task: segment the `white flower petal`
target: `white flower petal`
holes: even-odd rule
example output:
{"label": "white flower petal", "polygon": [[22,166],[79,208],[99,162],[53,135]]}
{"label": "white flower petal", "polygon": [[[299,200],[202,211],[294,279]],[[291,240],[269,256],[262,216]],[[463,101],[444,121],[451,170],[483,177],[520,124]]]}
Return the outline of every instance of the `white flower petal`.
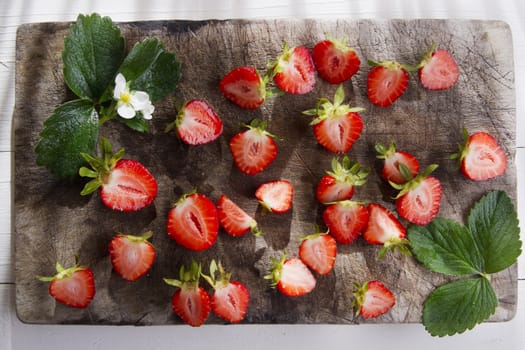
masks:
{"label": "white flower petal", "polygon": [[122,94],[128,92],[127,89],[126,81],[124,77],[121,73],[120,73],[116,76],[115,81],[114,98],[118,100],[120,98]]}
{"label": "white flower petal", "polygon": [[155,107],[150,103],[149,103],[142,109],[141,110],[142,115],[144,119],[149,120],[153,119],[152,118],[152,115],[154,111]]}
{"label": "white flower petal", "polygon": [[135,91],[131,92],[131,99],[130,101],[131,105],[136,109],[134,110],[139,110],[143,109],[146,105],[151,104],[150,99],[149,101],[149,96],[146,92],[140,91]]}
{"label": "white flower petal", "polygon": [[135,110],[131,105],[125,104],[120,104],[118,107],[117,111],[119,115],[123,118],[127,119],[131,119],[135,117]]}

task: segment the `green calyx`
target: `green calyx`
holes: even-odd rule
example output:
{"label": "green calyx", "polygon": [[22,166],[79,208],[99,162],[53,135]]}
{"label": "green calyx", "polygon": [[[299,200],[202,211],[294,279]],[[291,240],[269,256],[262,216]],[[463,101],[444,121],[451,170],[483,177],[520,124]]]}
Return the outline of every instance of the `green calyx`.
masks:
{"label": "green calyx", "polygon": [[419,69],[423,67],[429,63],[432,57],[432,56],[436,50],[436,45],[433,41],[429,50],[423,53],[423,56],[420,62],[415,68]]}
{"label": "green calyx", "polygon": [[458,167],[460,167],[463,160],[468,154],[469,152],[469,140],[470,136],[468,131],[465,127],[462,130],[463,139],[463,143],[462,144],[458,144],[458,152],[453,154],[448,157],[451,159],[457,159],[458,161]]}
{"label": "green calyx", "polygon": [[198,288],[200,278],[202,274],[201,273],[202,268],[201,264],[192,259],[190,266],[188,269],[183,265],[180,267],[179,274],[179,280],[175,279],[163,278],[164,282],[169,285],[180,288]]}
{"label": "green calyx", "polygon": [[333,102],[326,98],[320,98],[317,103],[316,107],[313,109],[303,111],[302,114],[309,116],[313,116],[317,117],[309,124],[313,125],[317,124],[327,119],[334,119],[345,116],[347,114],[352,112],[356,113],[366,110],[362,107],[358,107],[350,108],[350,104],[343,104],[345,96],[343,86],[343,84],[340,84],[335,93]]}
{"label": "green calyx", "polygon": [[378,254],[378,258],[383,258],[389,251],[393,251],[397,249],[401,254],[407,256],[411,256],[412,254],[410,250],[410,244],[408,240],[404,238],[399,238],[395,237],[389,239],[385,241],[381,249]]}
{"label": "green calyx", "polygon": [[399,163],[399,169],[401,173],[408,181],[403,184],[399,184],[389,181],[390,185],[395,189],[400,191],[394,199],[400,198],[401,197],[410,191],[418,187],[424,179],[428,177],[432,172],[438,168],[438,164],[431,164],[424,170],[415,177],[412,177],[408,168],[405,164]]}
{"label": "green calyx", "polygon": [[65,268],[58,262],[56,262],[55,268],[57,273],[53,276],[37,276],[37,279],[44,282],[50,282],[54,280],[59,280],[64,279],[70,277],[77,271],[81,270],[85,270],[87,267],[78,264],[78,259],[79,258],[75,257],[75,265],[71,267],[67,268]]}
{"label": "green calyx", "polygon": [[254,119],[249,123],[251,124],[242,124],[242,126],[247,128],[251,131],[257,134],[262,135],[268,136],[274,139],[280,139],[279,137],[267,131],[267,121],[264,120]]}
{"label": "green calyx", "polygon": [[333,177],[338,182],[345,183],[349,183],[355,186],[360,186],[364,185],[367,181],[367,177],[370,172],[370,168],[361,168],[360,162],[351,161],[348,156],[344,156],[340,162],[338,158],[333,158],[331,162],[332,170],[326,172],[328,175]]}
{"label": "green calyx", "polygon": [[348,39],[347,37],[343,37],[343,38],[339,40],[332,37],[331,36],[330,34],[326,33],[325,35],[326,39],[330,41],[334,46],[337,49],[343,52],[350,51],[355,51],[354,49],[348,46]]}
{"label": "green calyx", "polygon": [[368,290],[368,282],[365,282],[365,283],[361,285],[357,282],[353,282],[354,288],[355,288],[353,292],[352,293],[354,298],[352,301],[351,307],[356,310],[355,311],[355,315],[357,316],[360,314],[361,308],[365,301],[365,296]]}
{"label": "green calyx", "polygon": [[271,258],[272,266],[272,268],[268,274],[264,276],[264,279],[270,280],[272,288],[275,288],[281,279],[283,266],[285,261],[287,257],[285,253],[284,253],[279,260],[274,258]]}
{"label": "green calyx", "polygon": [[125,237],[130,241],[134,243],[141,243],[147,241],[153,236],[153,232],[152,231],[148,231],[143,234],[139,236],[134,235],[130,235],[119,233],[118,232],[118,236]]}
{"label": "green calyx", "polygon": [[[225,271],[220,261],[218,263],[213,259],[210,264],[209,271],[209,275],[202,274],[201,272],[201,276],[209,283],[212,288],[217,289],[224,286],[228,285],[231,277],[231,273]],[[220,274],[216,278],[217,272]]]}
{"label": "green calyx", "polygon": [[384,146],[384,145],[380,143],[376,143],[375,148],[376,152],[378,153],[377,158],[380,159],[386,159],[394,155],[396,151],[396,147],[394,142],[391,142],[388,148]]}
{"label": "green calyx", "polygon": [[100,147],[102,155],[100,158],[85,153],[81,153],[82,156],[91,168],[85,167],[81,167],[78,174],[82,177],[86,177],[94,179],[86,183],[80,195],[88,195],[92,193],[105,183],[106,183],[110,174],[117,162],[121,159],[125,151],[123,147],[114,154],[112,152],[112,147],[108,139],[102,137],[100,140]]}
{"label": "green calyx", "polygon": [[379,66],[384,67],[390,70],[395,71],[404,70],[408,72],[410,72],[417,71],[418,67],[400,63],[394,60],[389,60],[379,61],[367,60],[368,64],[373,67]]}

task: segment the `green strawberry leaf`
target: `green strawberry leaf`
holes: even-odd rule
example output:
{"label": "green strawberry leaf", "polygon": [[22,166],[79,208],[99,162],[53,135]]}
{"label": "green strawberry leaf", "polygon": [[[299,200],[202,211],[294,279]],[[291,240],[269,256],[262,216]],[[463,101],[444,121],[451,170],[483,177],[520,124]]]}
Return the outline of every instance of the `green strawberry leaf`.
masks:
{"label": "green strawberry leaf", "polygon": [[136,43],[125,59],[119,70],[127,80],[132,82],[130,87],[132,90],[143,91],[149,94],[150,100],[154,102],[162,98],[175,90],[181,76],[181,68],[175,54],[165,50],[162,42],[155,38],[146,38],[142,42]]}
{"label": "green strawberry leaf", "polygon": [[411,225],[407,231],[412,251],[418,260],[426,267],[432,271],[450,275],[465,275],[478,274],[482,272],[482,258],[475,246],[474,238],[468,229],[462,225],[454,221],[442,218],[436,218],[429,224],[425,226]]}
{"label": "green strawberry leaf", "polygon": [[69,35],[64,39],[64,49],[62,54],[64,78],[68,86],[78,97],[94,100],[98,100],[112,82],[120,65],[124,59],[125,51],[124,41],[119,28],[115,26],[109,17],[101,17],[97,14],[79,15],[76,22],[71,27]]}
{"label": "green strawberry leaf", "polygon": [[133,130],[140,132],[148,132],[149,128],[148,122],[140,116],[136,116],[135,118],[129,119],[119,118],[120,121]]}
{"label": "green strawberry leaf", "polygon": [[91,153],[94,149],[96,145],[99,130],[98,119],[98,115],[90,100],[82,99],[78,99],[66,103],[58,107],[54,112],[44,123],[44,127],[40,134],[40,139],[36,147],[36,152],[37,156],[36,161],[38,165],[47,167],[51,173],[61,178],[70,177],[75,176],[85,161],[81,153]]}
{"label": "green strawberry leaf", "polygon": [[497,298],[489,280],[483,277],[477,277],[452,282],[444,285],[434,290],[425,301],[423,312],[423,322],[428,332],[434,336],[438,336],[453,335],[457,333],[461,333],[472,328],[485,320],[495,312],[498,302]]}
{"label": "green strawberry leaf", "polygon": [[471,231],[484,262],[483,272],[491,274],[498,272],[507,268],[514,264],[521,252],[520,230],[518,224],[517,213],[511,200],[505,192],[501,191],[493,191],[488,193],[482,198],[478,202],[471,211],[468,218],[468,226]]}

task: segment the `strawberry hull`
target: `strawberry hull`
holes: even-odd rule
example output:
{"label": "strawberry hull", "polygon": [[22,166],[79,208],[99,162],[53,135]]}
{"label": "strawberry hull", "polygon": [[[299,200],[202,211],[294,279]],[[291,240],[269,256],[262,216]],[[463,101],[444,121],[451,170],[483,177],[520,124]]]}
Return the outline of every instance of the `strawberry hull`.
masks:
{"label": "strawberry hull", "polygon": [[[363,61],[358,72],[343,84],[345,101],[362,108],[363,131],[346,154],[352,160],[371,168],[366,185],[356,187],[351,201],[370,203],[378,202],[397,216],[393,191],[381,175],[383,160],[377,159],[374,144],[395,142],[398,149],[416,155],[422,167],[436,162],[440,167],[431,174],[440,180],[443,192],[439,216],[463,222],[475,201],[493,187],[506,191],[513,201],[517,201],[515,158],[516,138],[512,43],[509,27],[502,22],[459,20],[283,20],[170,21],[118,23],[128,46],[151,35],[163,41],[167,50],[173,50],[182,64],[182,78],[174,94],[156,102],[148,133],[134,132],[117,121],[106,122],[99,131],[110,140],[115,150],[125,148],[127,158],[141,161],[155,177],[159,185],[155,200],[137,212],[112,211],[102,204],[97,194],[89,198],[79,195],[85,180],[58,181],[35,163],[34,148],[43,122],[58,104],[72,96],[55,72],[62,65],[60,48],[71,24],[57,23],[23,25],[18,29],[16,64],[16,104],[13,117],[14,140],[13,209],[14,270],[17,315],[23,322],[45,324],[171,325],[184,323],[171,309],[170,299],[176,289],[163,284],[162,278],[177,276],[180,267],[194,258],[205,266],[212,259],[220,259],[235,280],[241,281],[250,290],[250,303],[242,324],[295,324],[420,323],[425,296],[449,278],[428,272],[413,258],[389,251],[381,260],[376,257],[381,246],[366,243],[362,235],[351,244],[339,245],[334,266],[327,275],[314,274],[318,282],[309,293],[293,299],[282,294],[261,277],[267,274],[274,256],[297,256],[302,237],[315,232],[314,225],[327,232],[321,215],[327,206],[316,199],[316,185],[331,167],[332,153],[316,142],[310,118],[301,113],[315,107],[318,97],[333,98],[337,87],[317,78],[313,91],[303,95],[268,96],[258,110],[242,110],[219,92],[219,80],[236,67],[252,65],[262,73],[268,60],[277,57],[284,43],[311,48],[328,33],[336,38],[346,37]],[[168,215],[173,200],[194,189],[216,203],[224,193],[257,222],[264,236],[248,234],[234,238],[219,227],[213,245],[202,251],[192,251],[169,237],[167,230]],[[460,77],[450,90],[427,91],[417,80],[417,72],[411,72],[407,91],[390,106],[383,109],[368,102],[366,80],[369,68],[365,59],[394,59],[415,65],[432,40],[453,54],[460,68]],[[508,159],[505,173],[483,182],[466,179],[449,155],[457,151],[463,125],[472,133],[482,130],[496,137]],[[72,266],[75,254],[94,271],[97,292],[86,309],[70,308],[56,302],[36,275],[50,275],[57,260]],[[228,142],[255,118],[268,122],[267,130],[277,136],[278,155],[269,166],[251,176],[237,169]],[[212,142],[192,147],[177,138],[175,130],[165,134],[166,125],[175,119],[176,105],[188,99],[205,99],[223,120],[223,133]],[[152,230],[152,242],[157,252],[153,267],[135,282],[128,282],[113,271],[107,246],[116,232],[138,233]],[[361,318],[351,308],[353,281],[362,282],[380,279],[396,297],[396,304],[386,313],[374,319]],[[285,178],[293,184],[293,206],[284,214],[267,213],[254,196],[259,184]],[[505,321],[515,316],[517,301],[517,266],[492,276],[500,303],[491,321]],[[204,324],[222,324],[226,321],[210,313]],[[211,288],[201,281],[201,285],[211,294]],[[49,49],[40,50],[43,41]],[[409,222],[399,219],[406,228]]]}

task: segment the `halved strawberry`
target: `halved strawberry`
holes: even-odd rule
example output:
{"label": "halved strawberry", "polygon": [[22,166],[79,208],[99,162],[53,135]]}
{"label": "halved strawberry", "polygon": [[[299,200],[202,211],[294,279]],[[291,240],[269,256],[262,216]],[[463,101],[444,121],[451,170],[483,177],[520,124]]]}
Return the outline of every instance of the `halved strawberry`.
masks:
{"label": "halved strawberry", "polygon": [[330,233],[339,244],[350,244],[356,240],[362,233],[365,229],[368,223],[369,215],[368,211],[365,205],[361,203],[347,200],[336,202],[326,207],[323,213],[323,220],[328,228]]}
{"label": "halved strawberry", "polygon": [[310,293],[316,287],[316,279],[306,265],[300,259],[295,257],[287,259],[284,253],[280,260],[272,259],[273,267],[269,274],[264,277],[266,279],[272,280],[272,286],[277,288],[283,295],[297,297]]}
{"label": "halved strawberry", "polygon": [[166,127],[166,132],[170,131],[175,126],[179,137],[184,143],[191,145],[200,145],[209,143],[217,139],[223,133],[223,124],[221,119],[210,105],[206,101],[194,99],[188,101],[181,107],[175,120]]}
{"label": "halved strawberry", "polygon": [[126,235],[120,234],[114,237],[109,244],[109,252],[112,264],[115,272],[128,281],[135,281],[147,273],[150,269],[154,262],[156,254],[154,246],[147,240],[152,237],[152,232],[149,231],[140,236]]}
{"label": "halved strawberry", "polygon": [[193,251],[202,251],[211,247],[216,241],[219,229],[219,222],[217,210],[214,204],[208,197],[203,194],[192,192],[182,196],[179,200],[174,203],[168,214],[167,223],[167,231],[169,236],[179,244]]}
{"label": "halved strawberry", "polygon": [[264,103],[266,96],[266,82],[264,78],[262,78],[256,68],[251,66],[242,66],[234,69],[227,74],[220,80],[219,89],[224,96],[238,106],[244,109],[257,109],[260,105]]}
{"label": "halved strawberry", "polygon": [[315,68],[310,52],[305,46],[299,46],[290,48],[285,44],[282,52],[275,61],[269,64],[269,69],[277,86],[282,90],[291,94],[305,94],[313,90],[316,81]]}
{"label": "halved strawberry", "polygon": [[201,275],[201,265],[192,260],[190,267],[187,271],[184,265],[180,268],[179,280],[164,278],[166,284],[180,288],[173,294],[171,302],[173,311],[187,324],[194,327],[200,326],[206,321],[211,309],[211,302],[208,294],[205,289],[199,286],[199,282]]}
{"label": "halved strawberry", "polygon": [[378,255],[379,257],[383,257],[388,250],[399,249],[401,253],[407,255],[411,254],[408,248],[408,241],[406,238],[406,230],[400,222],[388,209],[377,203],[370,203],[368,206],[369,219],[367,227],[363,235],[363,237],[368,243],[378,245],[384,245]]}
{"label": "halved strawberry", "polygon": [[408,66],[403,65],[395,61],[386,61],[376,62],[369,60],[368,62],[372,67],[368,74],[367,81],[367,92],[370,102],[377,106],[384,107],[390,106],[394,102],[405,92],[408,86],[409,78],[408,71]]}
{"label": "halved strawberry", "polygon": [[290,181],[280,179],[267,182],[260,185],[255,192],[256,197],[264,208],[273,213],[285,213],[292,207],[293,193],[293,187]]}
{"label": "halved strawberry", "polygon": [[428,175],[436,169],[438,165],[431,165],[420,174],[403,185],[391,184],[392,186],[400,191],[396,198],[396,205],[399,215],[412,223],[419,225],[425,225],[431,222],[439,212],[441,196],[442,194],[440,181],[436,178]]}
{"label": "halved strawberry", "polygon": [[260,121],[256,119],[247,125],[248,129],[237,134],[230,140],[229,147],[232,154],[235,165],[242,173],[249,175],[254,175],[264,170],[274,161],[277,156],[278,149],[274,139],[276,136],[266,131],[267,124],[266,121]]}
{"label": "halved strawberry", "polygon": [[319,98],[316,108],[304,111],[303,114],[316,117],[312,122],[314,136],[318,143],[331,152],[341,154],[347,153],[351,148],[356,140],[360,137],[363,127],[363,122],[361,116],[357,113],[365,109],[358,107],[354,108],[350,108],[349,104],[343,104],[345,95],[342,84],[337,89],[334,98],[333,103],[326,98]]}
{"label": "halved strawberry", "polygon": [[[419,163],[415,156],[407,152],[396,150],[395,144],[392,142],[388,148],[379,143],[375,145],[375,148],[378,153],[377,159],[384,159],[384,164],[382,170],[382,176],[384,180],[398,184],[403,184],[418,174],[419,170]],[[407,177],[405,171],[408,171],[408,179]]]}
{"label": "halved strawberry", "polygon": [[459,160],[460,168],[462,172],[469,180],[480,181],[491,179],[501,175],[505,172],[507,165],[507,159],[505,153],[495,138],[487,132],[475,132],[471,136],[465,128],[463,131],[464,139],[464,143],[460,145],[458,153],[452,155],[451,158]]}
{"label": "halved strawberry", "polygon": [[441,90],[450,88],[457,82],[459,74],[459,69],[453,57],[449,51],[443,49],[437,50],[436,49],[435,43],[433,43],[429,51],[426,53],[418,66],[418,78],[424,87],[431,90]]}
{"label": "halved strawberry", "polygon": [[359,70],[360,64],[360,60],[355,50],[347,45],[347,38],[339,40],[327,36],[327,38],[317,43],[312,50],[312,57],[317,70],[319,74],[323,79],[332,84],[339,84],[349,79]]}
{"label": "halved strawberry", "polygon": [[88,195],[100,188],[100,197],[105,206],[114,210],[125,211],[137,211],[151,204],[157,195],[158,187],[157,182],[153,176],[144,165],[135,160],[125,159],[121,159],[124,153],[124,148],[113,154],[111,145],[107,139],[101,138],[100,145],[102,152],[101,158],[82,153],[83,158],[88,162],[92,169],[85,167],[80,168],[78,175],[94,179],[87,183],[81,192],[81,195]]}
{"label": "halved strawberry", "polygon": [[362,169],[360,163],[351,161],[346,155],[340,162],[337,158],[333,158],[331,163],[332,171],[327,171],[327,175],[323,176],[317,185],[316,194],[317,200],[322,203],[327,203],[351,199],[354,193],[355,186],[363,186],[367,181],[367,177],[370,171],[369,167]]}
{"label": "halved strawberry", "polygon": [[316,233],[304,237],[299,248],[299,257],[309,268],[321,275],[326,275],[332,270],[335,262],[337,251],[337,244],[334,238],[327,233]]}
{"label": "halved strawberry", "polygon": [[242,236],[248,232],[252,232],[256,235],[261,235],[262,233],[259,229],[256,221],[240,207],[224,194],[222,194],[217,203],[218,214],[220,223],[227,233],[232,236]]}
{"label": "halved strawberry", "polygon": [[93,271],[88,267],[75,264],[73,267],[65,268],[57,261],[56,266],[57,274],[51,277],[38,277],[39,280],[45,282],[50,282],[49,287],[49,294],[59,302],[68,306],[79,308],[86,308],[92,300],[96,292]]}
{"label": "halved strawberry", "polygon": [[[212,311],[218,316],[231,323],[239,323],[244,319],[249,305],[250,295],[248,288],[242,283],[238,281],[230,281],[231,273],[226,273],[220,262],[217,264],[214,259],[210,264],[210,275],[202,275],[205,280],[213,287],[214,291],[211,300]],[[215,277],[217,270],[219,274],[218,278]]]}
{"label": "halved strawberry", "polygon": [[360,315],[364,318],[374,318],[382,315],[389,311],[395,304],[395,296],[383,283],[377,280],[366,282],[362,285],[355,283],[356,290],[353,293],[355,299],[352,304],[356,310],[356,315]]}

